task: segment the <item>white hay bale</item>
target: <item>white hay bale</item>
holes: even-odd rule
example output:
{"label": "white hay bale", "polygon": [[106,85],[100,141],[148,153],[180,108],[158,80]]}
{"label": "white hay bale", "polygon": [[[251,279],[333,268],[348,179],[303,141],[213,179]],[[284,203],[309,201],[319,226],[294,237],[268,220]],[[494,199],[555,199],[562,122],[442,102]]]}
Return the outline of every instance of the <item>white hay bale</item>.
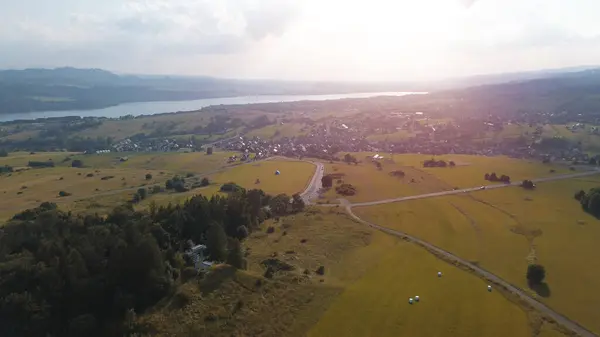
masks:
{"label": "white hay bale", "polygon": [[413,298],[409,298],[409,304],[413,304]]}
{"label": "white hay bale", "polygon": [[420,300],[420,298],[418,295],[414,297],[414,300],[417,302],[421,301]]}

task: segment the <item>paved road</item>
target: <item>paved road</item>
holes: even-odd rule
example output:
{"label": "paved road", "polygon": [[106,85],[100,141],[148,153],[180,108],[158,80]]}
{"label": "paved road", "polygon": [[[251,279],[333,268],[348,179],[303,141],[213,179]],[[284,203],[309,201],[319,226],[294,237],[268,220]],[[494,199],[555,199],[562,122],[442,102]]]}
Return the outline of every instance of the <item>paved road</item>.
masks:
{"label": "paved road", "polygon": [[318,198],[318,194],[321,184],[321,180],[323,176],[324,172],[324,165],[319,162],[312,162],[316,167],[315,172],[309,184],[305,190],[300,195],[306,204],[310,204],[310,200]]}
{"label": "paved road", "polygon": [[[512,186],[518,186],[521,182],[515,182],[510,184],[497,184],[485,186],[485,189],[480,187],[434,193],[369,202],[359,203],[351,203],[344,199],[340,199],[341,204],[336,204],[318,205],[321,206],[340,206],[344,207],[349,215],[357,221],[373,228],[416,244],[439,256],[443,256],[445,260],[455,264],[459,264],[470,269],[474,273],[483,278],[505,289],[510,292],[535,309],[558,323],[558,324],[583,337],[598,337],[594,333],[588,330],[574,321],[560,314],[544,304],[529,296],[526,292],[509,282],[490,272],[430,243],[400,231],[395,230],[363,220],[352,212],[352,207],[357,206],[365,206],[397,202],[455,194],[471,192],[488,189],[502,188]],[[318,166],[315,174],[306,190],[301,194],[307,204],[318,192],[320,179],[323,175],[323,165],[320,163],[313,163]],[[560,175],[532,180],[535,182],[541,182],[582,177],[600,173],[598,170],[588,172]]]}

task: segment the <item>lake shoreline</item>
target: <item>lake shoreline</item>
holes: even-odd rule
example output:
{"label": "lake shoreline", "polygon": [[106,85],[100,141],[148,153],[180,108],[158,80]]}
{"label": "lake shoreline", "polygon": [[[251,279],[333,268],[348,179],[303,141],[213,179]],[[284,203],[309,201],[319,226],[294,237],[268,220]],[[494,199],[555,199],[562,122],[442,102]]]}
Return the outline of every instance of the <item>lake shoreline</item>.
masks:
{"label": "lake shoreline", "polygon": [[323,95],[267,95],[245,96],[236,96],[213,98],[207,98],[195,100],[135,102],[120,104],[98,109],[45,111],[31,112],[0,114],[0,123],[35,121],[41,119],[79,117],[91,117],[116,119],[126,116],[149,116],[179,113],[193,113],[210,106],[223,106],[257,104],[311,101],[318,101],[380,97],[385,96],[401,96],[419,94],[428,94],[425,92],[372,92],[366,93],[329,94]]}

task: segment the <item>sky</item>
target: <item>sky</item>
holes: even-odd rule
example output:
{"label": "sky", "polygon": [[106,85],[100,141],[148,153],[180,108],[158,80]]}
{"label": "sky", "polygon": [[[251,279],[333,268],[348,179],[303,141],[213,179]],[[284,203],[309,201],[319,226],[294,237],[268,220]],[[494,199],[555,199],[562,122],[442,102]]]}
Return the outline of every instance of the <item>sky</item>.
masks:
{"label": "sky", "polygon": [[600,64],[600,1],[596,0],[101,0],[0,0],[0,68],[61,67],[101,68],[120,73],[202,75],[235,78],[262,78],[296,80],[388,81],[428,80],[470,75]]}

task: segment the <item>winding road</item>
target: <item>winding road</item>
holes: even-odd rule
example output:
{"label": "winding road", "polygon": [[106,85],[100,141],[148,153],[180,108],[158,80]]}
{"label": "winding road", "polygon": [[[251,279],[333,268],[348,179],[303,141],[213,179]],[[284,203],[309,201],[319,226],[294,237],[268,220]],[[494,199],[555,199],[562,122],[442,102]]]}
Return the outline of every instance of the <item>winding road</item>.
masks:
{"label": "winding road", "polygon": [[[355,220],[370,227],[418,245],[432,253],[443,258],[447,262],[464,267],[481,277],[505,289],[533,308],[561,326],[582,337],[597,337],[597,335],[565,316],[559,313],[532,297],[523,290],[489,271],[482,268],[443,249],[423,240],[403,232],[395,230],[363,220],[352,212],[352,208],[356,206],[367,206],[398,202],[479,191],[521,185],[517,181],[509,184],[495,184],[484,186],[404,197],[395,198],[376,201],[357,203],[351,203],[344,199],[340,199],[341,204],[319,204],[318,206],[332,207],[337,206],[344,207],[347,213]],[[307,204],[318,197],[320,181],[323,176],[324,167],[322,163],[312,162],[316,167],[316,171],[309,185],[301,195]],[[588,172],[559,175],[531,180],[535,183],[582,177],[599,174],[600,170],[596,169]]]}

